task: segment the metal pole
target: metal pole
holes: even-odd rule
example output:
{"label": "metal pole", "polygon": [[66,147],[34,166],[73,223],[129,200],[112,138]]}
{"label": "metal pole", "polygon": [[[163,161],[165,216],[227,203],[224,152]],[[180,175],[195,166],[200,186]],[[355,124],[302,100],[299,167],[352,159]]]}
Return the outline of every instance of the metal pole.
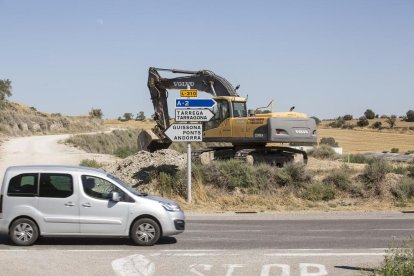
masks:
{"label": "metal pole", "polygon": [[187,145],[187,202],[190,203],[191,203],[191,185],[192,187],[191,180],[191,143],[188,142]]}

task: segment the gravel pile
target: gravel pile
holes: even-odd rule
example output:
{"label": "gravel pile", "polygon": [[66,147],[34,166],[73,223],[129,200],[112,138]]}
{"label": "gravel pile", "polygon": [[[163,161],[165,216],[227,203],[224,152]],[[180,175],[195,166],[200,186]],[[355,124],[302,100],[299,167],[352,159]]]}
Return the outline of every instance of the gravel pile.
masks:
{"label": "gravel pile", "polygon": [[186,155],[170,149],[164,149],[152,153],[144,151],[141,151],[134,155],[105,167],[104,169],[119,178],[133,187],[137,187],[140,186],[139,190],[145,192],[151,192],[151,187],[147,187],[148,185],[150,174],[155,172],[164,171],[179,170],[185,168],[186,164]]}

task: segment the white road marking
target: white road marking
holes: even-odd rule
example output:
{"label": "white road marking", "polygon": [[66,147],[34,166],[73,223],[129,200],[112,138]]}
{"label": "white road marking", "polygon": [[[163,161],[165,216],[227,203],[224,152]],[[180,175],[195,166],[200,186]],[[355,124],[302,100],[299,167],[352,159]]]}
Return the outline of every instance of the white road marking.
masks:
{"label": "white road marking", "polygon": [[339,253],[332,253],[328,252],[324,253],[316,253],[310,252],[308,253],[273,253],[263,254],[266,256],[287,257],[311,257],[315,256],[320,257],[329,257],[350,256],[385,256],[386,254],[385,252],[381,253],[364,252],[360,252],[354,253],[356,252],[347,253],[343,252]]}
{"label": "white road marking", "polygon": [[112,262],[112,267],[117,276],[150,276],[154,275],[156,270],[155,268],[155,264],[143,255],[137,254],[117,259]]}
{"label": "white road marking", "polygon": [[377,229],[315,229],[305,230],[308,232],[357,232],[374,231],[414,231],[414,228],[404,228],[392,229],[386,228],[382,229],[381,228]]}

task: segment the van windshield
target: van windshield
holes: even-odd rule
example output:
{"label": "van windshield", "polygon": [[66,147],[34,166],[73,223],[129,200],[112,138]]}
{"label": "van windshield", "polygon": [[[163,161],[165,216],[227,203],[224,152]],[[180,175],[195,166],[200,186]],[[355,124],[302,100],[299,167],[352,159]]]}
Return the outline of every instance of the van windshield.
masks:
{"label": "van windshield", "polygon": [[113,175],[109,174],[107,174],[107,178],[108,177],[113,180],[118,184],[120,185],[127,190],[135,195],[140,196],[146,196],[147,194],[139,192],[131,187],[127,184],[125,183],[121,180]]}

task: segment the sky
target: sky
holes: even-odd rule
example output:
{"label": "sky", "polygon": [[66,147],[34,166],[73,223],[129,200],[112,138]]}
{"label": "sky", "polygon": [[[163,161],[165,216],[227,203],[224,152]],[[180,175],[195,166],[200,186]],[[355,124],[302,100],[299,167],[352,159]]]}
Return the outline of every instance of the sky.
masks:
{"label": "sky", "polygon": [[[143,110],[148,117],[153,113],[147,83],[149,67],[173,68],[191,70],[209,69],[224,77],[235,86],[240,84],[239,95],[248,97],[248,107],[252,109],[263,106],[274,100],[274,111],[286,111],[294,105],[297,111],[323,119],[335,118],[346,113],[359,118],[368,108],[381,115],[403,115],[414,106],[414,0],[295,0],[287,1],[273,0],[239,1],[223,0],[196,1],[184,0],[131,1],[99,0],[0,0],[0,79],[11,79],[13,87],[13,95],[10,100],[26,104],[45,112],[78,115],[86,114],[93,108],[101,108],[105,118],[117,118],[127,112],[135,114]],[[174,111],[173,100],[179,97],[179,91],[170,91],[170,114]]]}

